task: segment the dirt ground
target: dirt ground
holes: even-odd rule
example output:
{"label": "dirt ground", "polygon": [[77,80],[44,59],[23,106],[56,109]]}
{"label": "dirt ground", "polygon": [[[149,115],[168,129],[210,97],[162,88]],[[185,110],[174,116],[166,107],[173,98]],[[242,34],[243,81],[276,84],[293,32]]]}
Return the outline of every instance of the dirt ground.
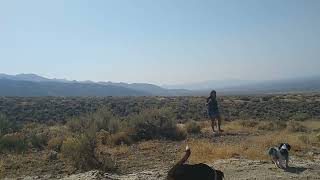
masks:
{"label": "dirt ground", "polygon": [[[183,147],[186,142],[156,141],[149,141],[147,142],[143,142],[121,149],[116,149],[114,153],[118,168],[118,172],[114,174],[105,173],[97,170],[80,173],[75,171],[67,170],[68,166],[58,161],[55,163],[44,163],[42,167],[38,167],[36,171],[32,168],[32,162],[30,159],[30,168],[25,169],[30,173],[20,172],[25,175],[18,177],[5,178],[8,179],[63,179],[67,180],[84,179],[99,179],[122,180],[158,180],[165,179],[167,170],[183,155]],[[216,169],[222,170],[225,174],[225,179],[229,180],[254,179],[265,179],[269,180],[278,179],[320,179],[320,156],[317,154],[313,160],[309,160],[305,158],[296,157],[292,157],[289,164],[290,168],[285,171],[278,168],[268,160],[251,160],[238,158],[215,160],[207,164]],[[222,140],[227,141],[239,141],[244,137],[227,135],[222,137],[216,137],[213,141],[218,141]],[[37,173],[37,177],[33,175]]]}
{"label": "dirt ground", "polygon": [[[289,169],[285,171],[277,168],[269,162],[263,161],[257,161],[241,159],[229,159],[225,160],[221,160],[217,161],[209,165],[221,170],[225,173],[225,179],[228,180],[271,180],[278,179],[282,180],[293,179],[304,179],[308,180],[315,179],[320,179],[320,161],[314,162],[298,159],[292,159]],[[83,173],[75,174],[70,176],[60,177],[65,180],[88,179],[124,180],[164,180],[166,176],[167,168],[158,169],[146,170],[132,173],[124,175],[120,175],[104,173],[99,171],[91,171]],[[56,179],[51,176],[39,176],[37,177],[25,177],[22,179]]]}

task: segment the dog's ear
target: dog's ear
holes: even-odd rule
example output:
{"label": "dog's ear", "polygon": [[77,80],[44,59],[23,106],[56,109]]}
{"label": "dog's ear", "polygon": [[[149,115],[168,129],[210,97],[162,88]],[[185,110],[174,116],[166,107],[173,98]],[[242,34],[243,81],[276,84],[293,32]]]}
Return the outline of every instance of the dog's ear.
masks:
{"label": "dog's ear", "polygon": [[281,148],[284,144],[285,143],[280,143],[278,149],[282,149]]}
{"label": "dog's ear", "polygon": [[288,149],[289,152],[291,149],[291,147],[287,142],[286,145]]}

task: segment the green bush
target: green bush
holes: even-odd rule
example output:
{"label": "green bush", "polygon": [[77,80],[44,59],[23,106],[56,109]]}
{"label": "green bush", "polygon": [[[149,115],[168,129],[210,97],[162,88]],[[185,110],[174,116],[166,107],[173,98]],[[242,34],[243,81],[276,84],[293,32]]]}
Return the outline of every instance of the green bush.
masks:
{"label": "green bush", "polygon": [[25,138],[25,137],[20,134],[16,133],[12,134],[8,134],[2,137],[1,136],[0,143],[0,152],[15,152],[20,153],[26,151],[28,146],[27,147],[27,142]]}
{"label": "green bush", "polygon": [[292,119],[298,121],[304,121],[312,118],[311,117],[309,114],[305,113],[296,113],[293,117],[292,115]]}
{"label": "green bush", "polygon": [[100,109],[92,115],[93,121],[93,123],[95,123],[97,128],[97,132],[101,130],[102,129],[107,131],[111,133],[117,133],[121,126],[121,121],[113,115],[111,111],[107,108],[106,107]]}
{"label": "green bush", "polygon": [[129,120],[129,127],[132,127],[134,130],[134,136],[135,140],[146,140],[163,138],[167,139],[176,140],[177,138],[177,130],[176,123],[174,119],[174,114],[171,108],[162,108],[160,109],[147,109],[143,111],[139,114],[133,117]]}
{"label": "green bush", "polygon": [[94,144],[94,140],[87,136],[82,134],[75,137],[69,137],[64,140],[62,146],[61,151],[63,158],[67,160],[73,164],[76,168],[83,170],[90,170],[99,166],[99,162],[96,159],[94,155],[94,150],[95,146]]}
{"label": "green bush", "polygon": [[83,133],[85,130],[89,128],[91,122],[87,118],[87,116],[84,117],[82,116],[78,117],[73,117],[68,120],[66,124],[70,131],[76,133]]}
{"label": "green bush", "polygon": [[8,133],[12,133],[16,131],[17,129],[18,131],[18,126],[15,122],[11,121],[9,121],[7,117],[4,114],[0,114],[0,137]]}
{"label": "green bush", "polygon": [[201,133],[201,128],[199,124],[197,122],[193,121],[188,121],[190,122],[186,123],[186,129],[188,133],[197,134]]}
{"label": "green bush", "polygon": [[77,133],[83,133],[87,131],[88,129],[93,132],[98,132],[103,129],[111,133],[114,133],[118,132],[121,127],[121,123],[120,119],[119,119],[112,115],[112,114],[109,109],[105,108],[101,108],[103,109],[99,109],[97,112],[90,114],[85,115],[78,117],[74,117],[68,120],[67,122],[67,126],[72,132]]}

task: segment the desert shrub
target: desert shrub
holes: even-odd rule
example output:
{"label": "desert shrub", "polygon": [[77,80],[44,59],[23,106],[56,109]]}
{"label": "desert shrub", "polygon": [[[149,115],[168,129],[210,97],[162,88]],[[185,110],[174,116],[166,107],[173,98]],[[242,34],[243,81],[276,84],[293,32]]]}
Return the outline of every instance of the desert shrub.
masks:
{"label": "desert shrub", "polygon": [[186,123],[186,129],[188,133],[198,134],[201,133],[201,128],[199,124],[197,122],[193,121],[188,121],[190,122]]}
{"label": "desert shrub", "polygon": [[253,120],[242,120],[238,123],[243,127],[247,127],[251,128],[256,127],[259,123],[257,121]]}
{"label": "desert shrub", "polygon": [[91,115],[90,119],[92,119],[91,121],[96,124],[97,131],[99,131],[102,129],[103,129],[111,133],[117,133],[121,126],[121,121],[113,115],[111,111],[107,108],[105,107],[100,109],[92,115]]}
{"label": "desert shrub", "polygon": [[47,147],[51,150],[53,150],[57,152],[60,152],[61,150],[62,145],[63,141],[63,137],[55,137],[51,138],[48,142],[48,143]]}
{"label": "desert shrub", "polygon": [[268,101],[272,99],[272,96],[265,96],[263,97],[262,98],[263,101]]}
{"label": "desert shrub", "polygon": [[99,158],[100,165],[99,169],[103,170],[104,171],[115,171],[117,167],[116,166],[115,161],[111,158],[110,154],[106,154],[108,155],[104,155],[103,157]]}
{"label": "desert shrub", "polygon": [[0,160],[0,178],[4,178],[4,172],[6,171],[5,166],[5,162],[6,164],[5,160],[1,159]]}
{"label": "desert shrub", "polygon": [[258,103],[262,100],[259,98],[253,98],[252,97],[251,102]]}
{"label": "desert shrub", "polygon": [[175,139],[176,140],[178,141],[185,140],[187,136],[187,132],[185,128],[180,127],[176,127],[175,136],[174,135]]}
{"label": "desert shrub", "polygon": [[289,121],[287,126],[287,130],[291,132],[306,132],[307,130],[307,128],[300,123],[298,122],[293,121]]}
{"label": "desert shrub", "polygon": [[146,109],[137,115],[130,118],[128,126],[135,130],[134,131],[134,136],[135,140],[147,140],[161,138],[176,140],[177,130],[176,123],[174,117],[175,117],[171,108],[162,108],[160,109]]}
{"label": "desert shrub", "polygon": [[180,129],[174,124],[170,122],[166,123],[166,124],[161,126],[157,126],[156,124],[149,122],[145,122],[141,123],[138,123],[135,127],[135,131],[133,137],[134,137],[136,141],[143,140],[159,139],[163,138],[173,140],[181,140],[185,138],[184,136],[184,132]]}
{"label": "desert shrub", "polygon": [[319,142],[320,142],[320,133],[318,133],[315,137],[316,141]]}
{"label": "desert shrub", "polygon": [[29,141],[31,144],[33,148],[42,149],[46,146],[48,141],[46,136],[42,134],[31,134],[30,138],[29,136]]}
{"label": "desert shrub", "polygon": [[14,121],[9,121],[7,117],[3,114],[0,114],[0,137],[8,133],[11,133],[17,131],[19,127],[18,126]]}
{"label": "desert shrub", "polygon": [[2,114],[0,114],[0,136],[1,136],[7,133],[10,128],[10,123],[8,119]]}
{"label": "desert shrub", "polygon": [[93,132],[98,132],[102,129],[107,131],[111,133],[114,133],[118,132],[121,127],[121,121],[117,117],[113,116],[111,112],[106,108],[101,108],[103,109],[100,109],[96,112],[91,114],[87,114],[79,117],[74,117],[68,120],[67,124],[66,124],[69,129],[73,132],[78,133],[83,133],[89,129]]}
{"label": "desert shrub", "polygon": [[86,131],[90,127],[92,123],[92,119],[90,119],[89,115],[86,115],[78,117],[73,117],[68,120],[66,124],[70,131],[76,133],[82,133]]}
{"label": "desert shrub", "polygon": [[134,128],[135,130],[135,134],[134,136],[136,140],[148,140],[158,138],[159,134],[159,128],[154,124],[150,122],[139,122],[141,123],[137,123]]}
{"label": "desert shrub", "polygon": [[277,130],[281,130],[285,129],[287,125],[286,126],[286,122],[282,121],[278,121],[280,120],[277,121],[263,122],[258,125],[258,130],[263,130],[270,131]]}
{"label": "desert shrub", "polygon": [[1,136],[0,143],[0,152],[4,152],[8,151],[11,152],[15,152],[20,153],[25,151],[26,149],[27,151],[27,143],[26,139],[23,135],[16,133],[12,134],[8,134],[2,137]]}
{"label": "desert shrub", "polygon": [[300,121],[304,121],[312,118],[311,117],[309,114],[305,113],[296,113],[295,115],[291,117],[293,120]]}
{"label": "desert shrub", "polygon": [[305,135],[301,135],[299,136],[298,137],[298,138],[302,143],[307,144],[311,144],[311,140],[309,136]]}
{"label": "desert shrub", "polygon": [[108,142],[111,134],[108,132],[104,130],[99,130],[101,131],[97,132],[95,137],[96,139],[96,143],[104,145],[106,145]]}
{"label": "desert shrub", "polygon": [[76,168],[84,170],[89,170],[98,167],[99,164],[94,155],[94,149],[95,145],[94,144],[94,140],[87,136],[82,134],[75,137],[69,137],[64,140],[62,144],[61,150],[63,158],[67,160],[73,164]]}
{"label": "desert shrub", "polygon": [[129,132],[121,132],[114,134],[110,135],[109,140],[109,142],[113,145],[120,145],[124,144],[129,145],[133,143],[132,137],[130,136]]}
{"label": "desert shrub", "polygon": [[250,101],[250,98],[248,97],[240,97],[239,99],[243,101]]}

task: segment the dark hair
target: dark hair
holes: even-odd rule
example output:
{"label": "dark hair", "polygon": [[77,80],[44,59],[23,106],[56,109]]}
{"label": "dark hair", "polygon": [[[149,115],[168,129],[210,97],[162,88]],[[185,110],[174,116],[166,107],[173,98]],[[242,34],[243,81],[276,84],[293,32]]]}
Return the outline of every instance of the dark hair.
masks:
{"label": "dark hair", "polygon": [[214,90],[213,89],[210,93],[209,97],[207,99],[207,103],[211,97],[212,94],[214,93],[216,96],[216,91]]}
{"label": "dark hair", "polygon": [[213,95],[213,93],[216,94],[216,91],[214,90],[213,89],[210,93],[210,97],[212,93]]}

